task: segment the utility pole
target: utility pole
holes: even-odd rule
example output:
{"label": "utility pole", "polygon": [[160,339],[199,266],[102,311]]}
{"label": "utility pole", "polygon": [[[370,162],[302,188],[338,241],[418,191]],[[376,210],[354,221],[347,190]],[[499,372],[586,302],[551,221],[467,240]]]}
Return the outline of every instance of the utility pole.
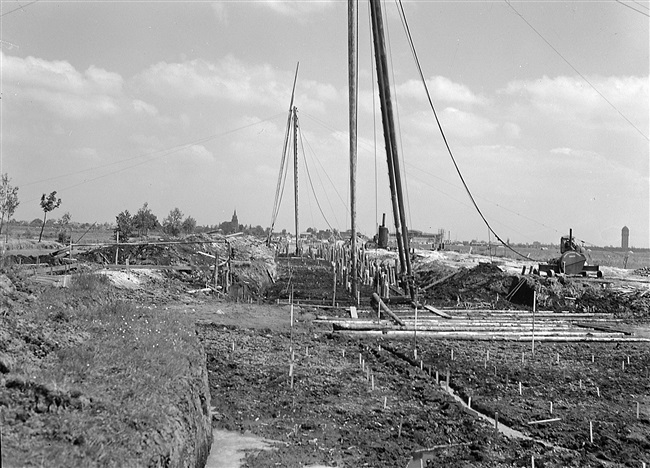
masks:
{"label": "utility pole", "polygon": [[354,302],[358,307],[358,282],[357,249],[356,214],[356,183],[357,161],[357,43],[357,0],[348,0],[348,55],[349,99],[349,130],[350,162],[350,192],[351,236],[351,272],[352,294]]}
{"label": "utility pole", "polygon": [[295,252],[296,256],[300,256],[300,238],[298,208],[298,159],[297,138],[298,128],[297,113],[297,109],[294,105],[293,110],[293,122],[294,156],[294,186],[295,208],[295,220],[296,242],[296,248]]}
{"label": "utility pole", "polygon": [[415,300],[415,292],[412,282],[412,272],[410,259],[408,234],[407,230],[398,153],[388,73],[381,6],[380,0],[370,0],[371,15],[376,67],[382,114],[382,122],[386,151],[394,219],[398,246],[402,280],[402,285],[409,294],[412,300]]}

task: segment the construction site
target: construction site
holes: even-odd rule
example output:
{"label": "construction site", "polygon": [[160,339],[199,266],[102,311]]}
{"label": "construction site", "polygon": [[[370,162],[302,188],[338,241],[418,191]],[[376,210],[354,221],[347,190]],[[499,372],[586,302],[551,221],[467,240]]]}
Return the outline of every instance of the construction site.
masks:
{"label": "construction site", "polygon": [[[15,380],[11,351],[32,349],[37,342],[8,325],[52,290],[75,288],[75,276],[105,276],[110,284],[107,297],[188,318],[194,323],[205,356],[214,442],[206,466],[374,466],[378,467],[413,466],[643,466],[650,451],[649,347],[650,273],[646,267],[632,270],[601,266],[602,276],[534,274],[536,263],[434,250],[412,250],[415,302],[400,289],[397,251],[362,247],[358,252],[358,293],[352,295],[349,244],[325,242],[301,245],[302,255],[288,254],[286,242],[268,246],[264,239],[245,236],[199,235],[177,240],[39,250],[21,249],[6,252],[14,264],[11,277],[3,275],[3,306],[13,314],[3,314],[3,387],[4,447],[17,456],[16,436],[26,437],[36,448],[48,433],[46,420],[85,410],[72,404],[60,404],[57,410],[39,410],[39,396],[32,397]],[[48,343],[53,331],[41,338],[42,360],[66,345]],[[54,438],[48,444],[69,444],[83,454],[84,445]]]}
{"label": "construction site", "polygon": [[[638,24],[622,14],[648,16],[646,2],[409,2],[362,3],[340,2],[169,2],[153,11],[146,2],[30,2],[1,13],[10,41],[2,40],[5,146],[17,185],[0,169],[0,467],[293,468],[409,468],[442,467],[647,468],[650,463],[650,251],[647,247],[647,33],[647,21]],[[86,221],[73,233],[70,211],[56,221],[48,217],[64,200]],[[139,199],[173,208],[161,223],[146,202],[133,216],[128,209]],[[269,225],[241,225],[237,214],[258,220],[272,208]],[[18,184],[27,192],[18,223]],[[399,39],[388,34],[388,22],[400,27]],[[611,247],[623,223],[621,247]],[[271,157],[282,149],[279,169]],[[62,185],[63,199],[48,184]],[[232,221],[214,222],[232,212]]]}

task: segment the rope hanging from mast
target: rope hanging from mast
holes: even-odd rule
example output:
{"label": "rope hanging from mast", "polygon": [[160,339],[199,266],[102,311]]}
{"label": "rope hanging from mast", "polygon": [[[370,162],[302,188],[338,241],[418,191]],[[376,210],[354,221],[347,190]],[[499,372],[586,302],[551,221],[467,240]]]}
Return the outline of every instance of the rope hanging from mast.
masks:
{"label": "rope hanging from mast", "polygon": [[435,109],[419,60],[410,31],[401,0],[396,0],[399,7],[399,12],[407,37],[408,42],[421,80],[427,96],[429,104],[448,153],[464,188],[474,207],[488,229],[503,246],[523,258],[529,259],[528,256],[522,254],[503,241],[499,235],[494,230],[479,207],[462,174],[451,149]]}
{"label": "rope hanging from mast", "polygon": [[282,197],[284,190],[284,181],[286,181],[287,167],[286,162],[293,111],[293,105],[299,66],[299,61],[296,67],[293,84],[288,115],[281,160],[273,208],[269,233],[267,239],[267,243],[269,243],[272,235],[276,220],[278,215]]}

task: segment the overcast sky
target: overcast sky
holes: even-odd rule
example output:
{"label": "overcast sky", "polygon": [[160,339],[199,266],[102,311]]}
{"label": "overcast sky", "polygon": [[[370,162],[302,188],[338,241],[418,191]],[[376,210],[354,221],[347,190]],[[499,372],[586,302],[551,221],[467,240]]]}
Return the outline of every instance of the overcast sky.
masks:
{"label": "overcast sky", "polygon": [[[20,189],[16,219],[41,218],[40,195],[56,190],[64,203],[50,215],[56,219],[67,212],[78,222],[111,221],[125,208],[134,214],[146,201],[161,221],[174,206],[204,225],[229,220],[236,208],[241,224],[270,225],[294,70],[300,61],[296,97],[304,156],[300,155],[300,227],[349,229],[349,203],[347,119],[347,1],[180,1],[1,1],[1,168]],[[647,1],[512,1],[450,1],[424,0],[403,2],[413,40],[438,113],[455,158],[480,208],[501,238],[517,242],[555,242],[571,227],[578,238],[596,245],[620,245],[622,226],[630,227],[630,245],[649,248],[649,10]],[[488,239],[488,231],[464,191],[431,114],[394,1],[384,3],[407,197],[409,227],[427,231],[448,230],[452,239]],[[366,1],[359,4],[359,128],[358,223],[360,231],[372,235],[383,211],[391,221],[389,189],[372,62]],[[293,192],[288,182],[276,228],[293,230]]]}

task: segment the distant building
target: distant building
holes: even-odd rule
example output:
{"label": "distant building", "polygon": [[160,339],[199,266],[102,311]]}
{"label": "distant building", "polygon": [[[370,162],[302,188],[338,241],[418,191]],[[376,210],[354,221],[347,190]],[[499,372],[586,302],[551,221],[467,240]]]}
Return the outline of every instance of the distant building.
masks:
{"label": "distant building", "polygon": [[621,247],[623,249],[628,249],[629,247],[629,229],[626,225],[622,228]]}
{"label": "distant building", "polygon": [[233,231],[234,232],[239,232],[239,223],[236,211],[235,209],[231,220],[231,228]]}

